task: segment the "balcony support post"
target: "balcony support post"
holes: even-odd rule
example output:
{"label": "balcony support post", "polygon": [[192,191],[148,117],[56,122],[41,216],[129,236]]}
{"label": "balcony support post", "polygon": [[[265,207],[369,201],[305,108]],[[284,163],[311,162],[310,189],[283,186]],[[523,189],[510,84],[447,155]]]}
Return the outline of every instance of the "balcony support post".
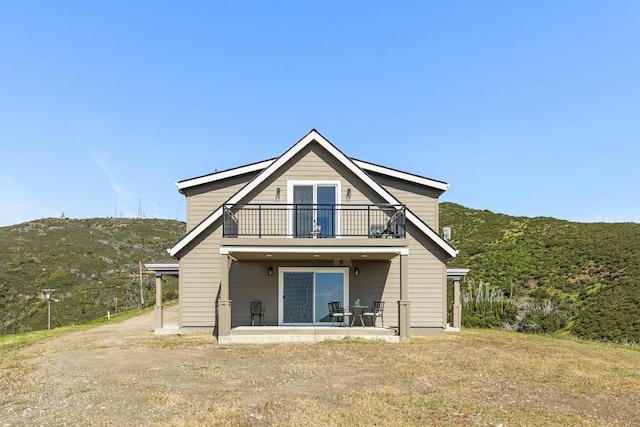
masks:
{"label": "balcony support post", "polygon": [[399,332],[400,342],[406,343],[409,339],[411,325],[410,324],[410,302],[408,299],[408,255],[400,255],[400,300],[398,301],[399,327]]}
{"label": "balcony support post", "polygon": [[218,331],[218,341],[221,343],[225,343],[231,334],[231,301],[229,298],[229,275],[230,261],[228,255],[221,255],[220,260],[220,273],[221,279],[220,286],[220,290],[218,302],[218,323],[217,327]]}

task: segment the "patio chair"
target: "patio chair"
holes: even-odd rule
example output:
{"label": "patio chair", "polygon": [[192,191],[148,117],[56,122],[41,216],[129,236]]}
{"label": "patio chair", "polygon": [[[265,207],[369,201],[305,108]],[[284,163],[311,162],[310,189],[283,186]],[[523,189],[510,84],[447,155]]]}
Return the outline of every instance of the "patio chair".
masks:
{"label": "patio chair", "polygon": [[260,326],[264,326],[264,321],[265,309],[262,308],[262,304],[261,301],[251,301],[250,303],[251,319],[251,326],[255,326],[255,317],[259,317]]}
{"label": "patio chair", "polygon": [[340,323],[344,324],[344,318],[353,315],[349,311],[343,308],[341,302],[337,301],[333,301],[328,303],[330,316],[332,322],[332,326],[333,326],[337,318]]}
{"label": "patio chair", "polygon": [[383,328],[384,326],[383,316],[384,306],[384,301],[374,301],[372,304],[371,310],[366,311],[362,313],[363,317],[367,317],[371,319],[371,325],[375,327],[375,320],[377,317],[381,318]]}
{"label": "patio chair", "polygon": [[372,238],[381,238],[384,229],[384,225],[382,224],[374,224],[370,226],[370,232],[369,237]]}

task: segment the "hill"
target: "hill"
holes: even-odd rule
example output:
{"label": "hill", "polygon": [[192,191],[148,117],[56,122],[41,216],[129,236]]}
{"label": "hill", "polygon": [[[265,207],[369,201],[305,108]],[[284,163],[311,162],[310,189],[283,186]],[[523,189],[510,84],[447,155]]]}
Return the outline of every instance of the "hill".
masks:
{"label": "hill", "polygon": [[[568,332],[582,338],[622,342],[640,342],[640,223],[577,223],[550,218],[513,217],[484,210],[475,210],[451,203],[441,203],[440,225],[452,227],[452,243],[460,252],[450,265],[471,269],[463,284],[463,325],[469,327],[492,327],[531,332]],[[47,328],[47,309],[42,299],[41,289],[56,288],[52,308],[52,325],[58,326],[89,321],[114,311],[139,305],[140,297],[138,262],[151,262],[167,259],[166,249],[181,238],[185,231],[184,223],[169,220],[112,218],[108,219],[46,219],[0,228],[0,334],[42,329]],[[145,300],[153,303],[154,281],[152,276],[144,276],[143,285]],[[165,286],[165,300],[177,296],[177,284],[174,280]]]}
{"label": "hill", "polygon": [[[177,221],[153,219],[59,219],[49,218],[0,228],[0,334],[20,332],[47,328],[47,309],[42,297],[42,289],[56,289],[51,306],[51,317],[52,327],[90,321],[113,311],[140,306],[139,262],[150,262],[168,259],[166,249],[182,237],[185,231],[185,224]],[[155,285],[153,277],[145,275],[143,279],[143,293],[145,300],[153,303]],[[177,297],[177,281],[170,281],[165,288],[165,299]]]}
{"label": "hill", "polygon": [[[452,243],[460,252],[452,265],[471,269],[464,290],[473,299],[493,300],[499,302],[500,307],[491,309],[476,304],[476,309],[497,319],[493,325],[483,324],[473,317],[473,303],[464,309],[467,326],[499,326],[527,331],[552,331],[562,329],[582,338],[626,342],[640,342],[640,223],[578,223],[550,218],[513,217],[484,210],[475,210],[451,203],[441,203],[440,225],[452,227]],[[509,307],[515,307],[515,313],[510,313]]]}

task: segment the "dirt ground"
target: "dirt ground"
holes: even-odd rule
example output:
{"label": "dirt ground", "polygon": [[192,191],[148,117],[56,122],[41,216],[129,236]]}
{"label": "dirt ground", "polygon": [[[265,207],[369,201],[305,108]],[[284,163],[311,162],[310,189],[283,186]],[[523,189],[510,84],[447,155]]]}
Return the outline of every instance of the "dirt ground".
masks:
{"label": "dirt ground", "polygon": [[24,358],[13,372],[4,372],[0,408],[0,426],[81,425],[331,425],[640,425],[640,351],[607,349],[602,353],[582,344],[556,344],[553,340],[538,338],[515,338],[506,334],[491,336],[484,335],[452,336],[407,345],[354,342],[328,344],[218,345],[213,336],[155,336],[152,331],[153,312],[123,322],[105,325],[32,345],[19,351]]}

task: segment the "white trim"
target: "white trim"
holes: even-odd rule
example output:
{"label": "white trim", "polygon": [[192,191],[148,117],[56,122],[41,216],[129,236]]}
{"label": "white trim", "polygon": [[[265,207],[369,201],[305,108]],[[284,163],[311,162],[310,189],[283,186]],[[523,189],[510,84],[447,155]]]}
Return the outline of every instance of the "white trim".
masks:
{"label": "white trim", "polygon": [[145,263],[144,265],[146,270],[153,271],[174,271],[179,269],[179,263]]}
{"label": "white trim", "polygon": [[401,171],[396,170],[359,160],[353,159],[353,162],[362,169],[407,181],[421,185],[438,189],[444,191],[448,190],[449,184]]}
{"label": "white trim", "polygon": [[256,163],[227,170],[195,178],[180,181],[176,183],[178,190],[182,190],[188,188],[221,180],[232,177],[238,176],[244,174],[263,170],[275,161],[275,159],[271,159]]}
{"label": "white trim", "polygon": [[229,255],[235,253],[289,253],[312,254],[331,254],[335,253],[354,254],[360,253],[381,254],[391,253],[401,255],[409,255],[409,248],[405,247],[274,247],[252,246],[222,246],[218,252],[222,255]]}
{"label": "white trim", "polygon": [[303,323],[284,323],[284,304],[282,304],[284,292],[284,273],[289,272],[304,272],[313,273],[314,277],[313,286],[313,305],[314,309],[313,313],[314,319],[316,314],[315,311],[316,287],[315,278],[315,274],[319,272],[339,272],[343,274],[343,306],[347,307],[349,299],[349,281],[350,267],[285,267],[278,267],[278,325],[294,325],[298,326],[327,325],[327,322]]}
{"label": "white trim", "polygon": [[[316,131],[314,129],[260,173],[226,202],[226,204],[236,204],[249,194],[288,161],[310,143],[314,141],[320,145],[380,196],[389,204],[398,205],[402,204],[386,190],[332,144]],[[171,256],[175,256],[199,235],[203,232],[222,216],[224,206],[221,206],[202,222],[188,233],[168,251]],[[407,210],[407,218],[449,255],[454,258],[457,253],[455,249],[417,217]]]}
{"label": "white trim", "polygon": [[[252,164],[215,173],[199,177],[187,179],[176,183],[177,188],[180,190],[229,178],[252,172],[257,172],[266,168],[272,164],[277,159],[269,159]],[[385,175],[417,184],[445,191],[449,189],[450,184],[410,173],[389,168],[361,160],[351,159],[357,166],[364,170]]]}
{"label": "white trim", "polygon": [[448,279],[457,280],[461,280],[467,275],[470,270],[469,269],[459,268],[447,268],[446,272],[447,276]]}

